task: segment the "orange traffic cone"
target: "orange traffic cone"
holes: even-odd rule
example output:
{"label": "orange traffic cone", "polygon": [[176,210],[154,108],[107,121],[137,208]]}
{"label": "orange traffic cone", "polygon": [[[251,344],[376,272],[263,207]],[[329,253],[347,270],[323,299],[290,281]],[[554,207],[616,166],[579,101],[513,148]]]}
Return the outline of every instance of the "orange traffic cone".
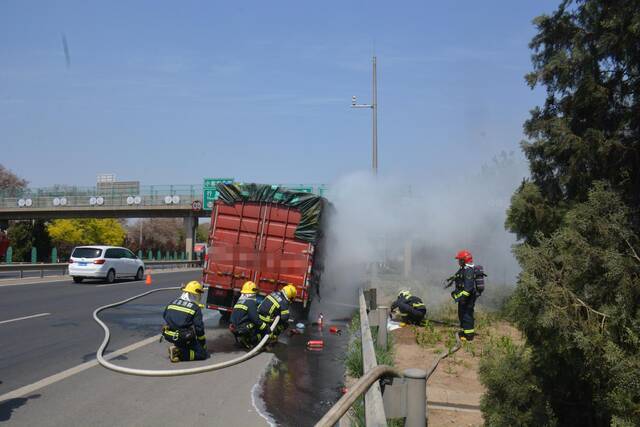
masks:
{"label": "orange traffic cone", "polygon": [[151,275],[150,273],[147,273],[146,276],[145,284],[147,285],[151,285],[152,284],[152,280]]}

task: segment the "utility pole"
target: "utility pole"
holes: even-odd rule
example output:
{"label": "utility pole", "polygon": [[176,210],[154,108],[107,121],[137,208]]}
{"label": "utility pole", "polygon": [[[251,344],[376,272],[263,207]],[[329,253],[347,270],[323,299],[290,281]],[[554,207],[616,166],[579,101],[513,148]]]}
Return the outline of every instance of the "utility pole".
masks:
{"label": "utility pole", "polygon": [[372,170],[374,175],[377,175],[378,165],[377,128],[377,60],[376,56],[372,56],[372,104],[356,104],[356,96],[352,96],[352,108],[370,108],[372,111]]}

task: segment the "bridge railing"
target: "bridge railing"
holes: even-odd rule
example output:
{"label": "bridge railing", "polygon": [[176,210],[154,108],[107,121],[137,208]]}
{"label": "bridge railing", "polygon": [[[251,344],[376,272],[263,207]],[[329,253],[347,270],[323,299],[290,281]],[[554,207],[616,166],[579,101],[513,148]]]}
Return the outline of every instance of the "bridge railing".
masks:
{"label": "bridge railing", "polygon": [[57,188],[40,188],[5,191],[0,191],[0,208],[54,208],[77,207],[140,207],[178,205],[182,206],[189,205],[194,201],[202,201],[202,186],[196,185],[163,185],[161,186],[134,186],[127,188],[71,187]]}

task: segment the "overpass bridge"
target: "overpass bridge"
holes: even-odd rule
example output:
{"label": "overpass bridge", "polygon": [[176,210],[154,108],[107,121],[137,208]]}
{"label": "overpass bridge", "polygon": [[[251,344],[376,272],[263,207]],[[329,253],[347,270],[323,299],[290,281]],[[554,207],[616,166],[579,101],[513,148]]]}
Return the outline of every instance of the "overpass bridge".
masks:
{"label": "overpass bridge", "polygon": [[[156,185],[142,186],[135,182],[119,182],[99,183],[95,186],[87,187],[66,186],[62,187],[32,188],[9,191],[0,191],[0,229],[7,228],[8,220],[60,219],[83,218],[183,218],[184,229],[186,238],[186,251],[188,259],[192,257],[198,218],[211,216],[210,204],[217,196],[217,192],[207,185],[207,179],[203,185]],[[327,190],[324,186],[301,184],[281,184],[280,186],[299,191],[323,194]]]}

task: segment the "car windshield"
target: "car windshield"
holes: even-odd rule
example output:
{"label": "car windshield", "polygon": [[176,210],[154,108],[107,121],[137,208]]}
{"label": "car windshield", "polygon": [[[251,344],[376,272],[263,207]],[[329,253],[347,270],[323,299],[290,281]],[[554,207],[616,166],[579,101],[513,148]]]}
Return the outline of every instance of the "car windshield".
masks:
{"label": "car windshield", "polygon": [[100,256],[102,252],[102,249],[96,248],[87,247],[83,247],[81,248],[77,248],[73,251],[72,256],[72,257],[77,258],[96,258]]}

